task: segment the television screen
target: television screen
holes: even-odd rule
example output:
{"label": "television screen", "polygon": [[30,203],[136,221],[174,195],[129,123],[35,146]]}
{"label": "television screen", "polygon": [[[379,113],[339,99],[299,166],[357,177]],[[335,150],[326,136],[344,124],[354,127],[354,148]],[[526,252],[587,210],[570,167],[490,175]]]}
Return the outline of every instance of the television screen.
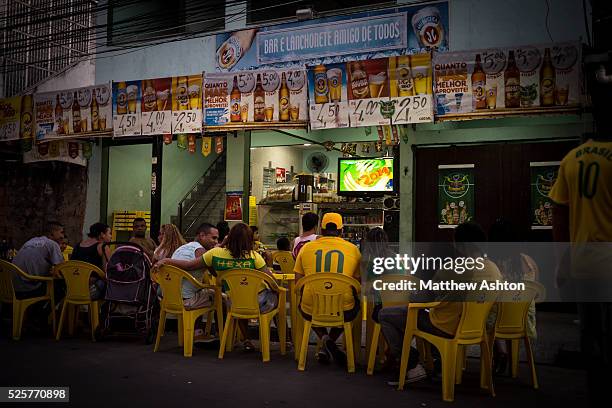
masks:
{"label": "television screen", "polygon": [[339,158],[338,185],[338,195],[378,195],[394,192],[394,162],[393,158]]}

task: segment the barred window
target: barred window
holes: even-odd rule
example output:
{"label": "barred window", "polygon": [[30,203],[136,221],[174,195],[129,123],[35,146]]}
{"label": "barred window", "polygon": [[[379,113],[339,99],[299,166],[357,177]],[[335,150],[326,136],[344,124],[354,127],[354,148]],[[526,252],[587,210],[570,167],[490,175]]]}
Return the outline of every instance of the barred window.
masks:
{"label": "barred window", "polygon": [[4,0],[4,10],[2,10],[3,40],[2,53],[4,57],[0,62],[2,66],[3,92],[4,96],[12,96],[30,88],[75,63],[91,52],[93,13],[94,2],[90,0]]}

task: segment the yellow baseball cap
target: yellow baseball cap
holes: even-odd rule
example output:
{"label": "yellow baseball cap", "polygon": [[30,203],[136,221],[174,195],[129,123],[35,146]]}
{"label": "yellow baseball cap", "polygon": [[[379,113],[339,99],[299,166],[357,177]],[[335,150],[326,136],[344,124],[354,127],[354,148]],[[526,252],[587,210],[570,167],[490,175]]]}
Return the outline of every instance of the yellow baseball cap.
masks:
{"label": "yellow baseball cap", "polygon": [[331,212],[324,214],[321,224],[321,228],[324,229],[326,228],[327,224],[331,223],[336,225],[336,229],[342,229],[343,227],[342,216],[338,213]]}

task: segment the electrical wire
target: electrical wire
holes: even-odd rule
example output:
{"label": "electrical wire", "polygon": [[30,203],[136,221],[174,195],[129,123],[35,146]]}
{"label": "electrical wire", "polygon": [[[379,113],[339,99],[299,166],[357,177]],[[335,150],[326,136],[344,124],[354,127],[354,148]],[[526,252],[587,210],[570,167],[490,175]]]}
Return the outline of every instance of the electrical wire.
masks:
{"label": "electrical wire", "polygon": [[550,7],[549,0],[545,0],[546,8],[545,25],[547,33],[552,44],[554,41],[550,31],[549,22]]}
{"label": "electrical wire", "polygon": [[587,13],[586,0],[582,0],[583,9],[583,13],[584,19],[585,29],[587,40],[589,47],[593,46],[592,45],[591,37],[591,33],[589,25]]}

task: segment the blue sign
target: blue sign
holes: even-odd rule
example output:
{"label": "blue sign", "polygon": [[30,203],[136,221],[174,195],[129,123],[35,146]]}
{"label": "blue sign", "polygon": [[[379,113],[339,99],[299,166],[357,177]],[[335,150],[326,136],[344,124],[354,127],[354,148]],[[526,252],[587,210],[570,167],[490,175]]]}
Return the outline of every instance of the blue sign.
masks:
{"label": "blue sign", "polygon": [[265,27],[248,29],[216,35],[216,70],[224,72],[232,72],[260,68],[270,68],[303,67],[307,65],[334,64],[355,60],[380,58],[408,54],[416,54],[427,50],[448,51],[449,37],[449,13],[448,0],[432,3],[357,13],[351,15],[337,16],[308,21],[288,23]]}
{"label": "blue sign", "polygon": [[379,51],[403,49],[407,48],[407,38],[406,13],[396,13],[373,18],[363,18],[331,23],[316,24],[301,28],[288,28],[261,32],[256,36],[257,46],[257,62],[261,65],[338,55],[358,54]]}

